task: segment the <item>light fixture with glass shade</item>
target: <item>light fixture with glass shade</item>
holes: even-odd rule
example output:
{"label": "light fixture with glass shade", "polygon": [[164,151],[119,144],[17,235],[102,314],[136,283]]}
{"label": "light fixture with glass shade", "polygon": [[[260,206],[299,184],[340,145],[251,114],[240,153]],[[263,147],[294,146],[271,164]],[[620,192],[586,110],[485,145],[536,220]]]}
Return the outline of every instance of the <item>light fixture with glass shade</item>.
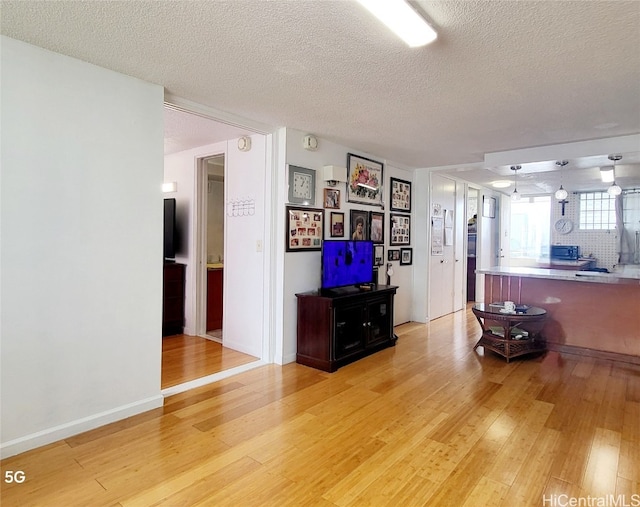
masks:
{"label": "light fixture with glass shade", "polygon": [[607,193],[612,196],[617,196],[621,194],[622,190],[620,186],[615,182],[615,166],[616,162],[622,159],[622,155],[609,155],[608,157],[613,163],[613,168],[614,180],[611,186],[607,189]]}
{"label": "light fixture with glass shade", "polygon": [[614,167],[612,166],[603,166],[605,167],[600,167],[600,171],[601,181],[604,183],[612,183],[614,180]]}
{"label": "light fixture with glass shade", "polygon": [[515,166],[511,166],[510,169],[515,172],[514,173],[514,190],[512,194],[511,195],[511,199],[514,201],[518,201],[521,199],[521,195],[518,193],[517,186],[517,171],[521,169],[521,168],[520,164]]}
{"label": "light fixture with glass shade", "polygon": [[567,198],[568,194],[568,192],[563,188],[562,181],[562,168],[568,164],[568,160],[563,160],[559,161],[556,161],[556,165],[560,167],[560,181],[561,183],[559,188],[555,193],[555,198],[561,201]]}

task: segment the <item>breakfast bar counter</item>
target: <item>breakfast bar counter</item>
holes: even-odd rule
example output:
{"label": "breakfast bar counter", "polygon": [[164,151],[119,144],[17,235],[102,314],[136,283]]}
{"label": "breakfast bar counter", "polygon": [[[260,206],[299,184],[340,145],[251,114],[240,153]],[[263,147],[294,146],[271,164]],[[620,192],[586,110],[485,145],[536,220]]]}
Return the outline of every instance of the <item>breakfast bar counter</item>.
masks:
{"label": "breakfast bar counter", "polygon": [[548,312],[543,332],[548,349],[625,361],[640,364],[640,269],[632,267],[609,273],[547,269],[541,268],[495,267],[476,271],[485,276],[484,302],[488,303],[499,301],[513,301],[517,304],[524,304],[543,308]]}

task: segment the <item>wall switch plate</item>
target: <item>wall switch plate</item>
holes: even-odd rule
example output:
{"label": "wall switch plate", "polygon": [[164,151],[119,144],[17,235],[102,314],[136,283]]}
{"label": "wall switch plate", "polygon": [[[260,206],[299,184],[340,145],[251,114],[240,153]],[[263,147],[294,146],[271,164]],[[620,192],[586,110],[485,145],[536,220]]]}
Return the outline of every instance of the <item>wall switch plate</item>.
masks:
{"label": "wall switch plate", "polygon": [[256,252],[262,252],[263,248],[263,245],[262,240],[257,240],[256,243]]}

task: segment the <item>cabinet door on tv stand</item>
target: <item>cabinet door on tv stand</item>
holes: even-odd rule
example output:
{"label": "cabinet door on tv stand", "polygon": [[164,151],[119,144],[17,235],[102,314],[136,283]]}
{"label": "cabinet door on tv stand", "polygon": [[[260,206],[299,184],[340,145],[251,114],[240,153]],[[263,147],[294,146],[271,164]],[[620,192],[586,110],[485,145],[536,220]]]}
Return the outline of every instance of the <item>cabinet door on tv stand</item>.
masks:
{"label": "cabinet door on tv stand", "polygon": [[389,340],[392,327],[391,322],[391,306],[389,297],[385,297],[369,301],[367,305],[367,322],[368,328],[367,345],[372,345],[381,342]]}
{"label": "cabinet door on tv stand", "polygon": [[364,350],[365,330],[363,326],[365,322],[364,308],[362,304],[356,305],[341,306],[335,309],[334,325],[335,327],[335,359],[339,359],[360,352]]}

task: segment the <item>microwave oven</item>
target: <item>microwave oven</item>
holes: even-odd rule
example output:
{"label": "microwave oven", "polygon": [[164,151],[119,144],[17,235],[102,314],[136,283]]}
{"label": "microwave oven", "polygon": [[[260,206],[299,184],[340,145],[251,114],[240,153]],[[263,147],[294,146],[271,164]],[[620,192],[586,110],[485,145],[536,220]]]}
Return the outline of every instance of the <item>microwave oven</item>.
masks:
{"label": "microwave oven", "polygon": [[580,256],[580,250],[579,246],[561,245],[552,245],[550,255],[551,260],[578,260]]}

